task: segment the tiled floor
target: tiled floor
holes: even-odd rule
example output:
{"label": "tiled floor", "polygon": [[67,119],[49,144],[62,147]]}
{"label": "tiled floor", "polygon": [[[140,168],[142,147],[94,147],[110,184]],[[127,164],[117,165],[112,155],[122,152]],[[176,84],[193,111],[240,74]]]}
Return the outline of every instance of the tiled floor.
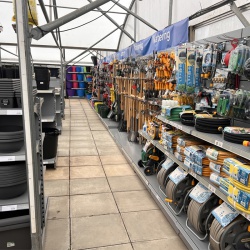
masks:
{"label": "tiled floor", "polygon": [[66,100],[65,119],[63,123],[62,134],[59,138],[57,170],[47,169],[45,176],[45,193],[49,198],[49,207],[45,241],[45,250],[78,250],[82,249],[109,250],[167,250],[172,248],[176,250],[186,250],[185,246],[168,222],[156,204],[124,157],[108,132],[96,114],[91,108],[86,100]]}

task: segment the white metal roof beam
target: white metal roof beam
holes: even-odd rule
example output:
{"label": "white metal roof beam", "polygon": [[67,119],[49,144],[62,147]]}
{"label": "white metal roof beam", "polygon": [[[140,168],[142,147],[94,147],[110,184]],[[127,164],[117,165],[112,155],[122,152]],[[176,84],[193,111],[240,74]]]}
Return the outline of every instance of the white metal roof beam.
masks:
{"label": "white metal roof beam", "polygon": [[96,0],[94,2],[84,6],[62,17],[47,24],[43,25],[39,27],[33,28],[31,31],[31,35],[34,39],[38,40],[50,32],[75,19],[89,12],[94,9],[95,9],[104,4],[110,1],[111,0]]}
{"label": "white metal roof beam", "polygon": [[132,15],[139,20],[151,28],[157,31],[159,30],[156,28],[144,19],[133,12],[129,9],[119,3],[116,2],[116,0],[110,0],[115,3],[121,8],[128,12],[128,13]]}
{"label": "white metal roof beam", "polygon": [[[97,9],[109,20],[124,33],[132,40],[135,42],[136,42],[134,38],[123,28],[113,19],[104,11],[99,7]],[[92,3],[93,2],[92,0],[88,0],[88,2]]]}

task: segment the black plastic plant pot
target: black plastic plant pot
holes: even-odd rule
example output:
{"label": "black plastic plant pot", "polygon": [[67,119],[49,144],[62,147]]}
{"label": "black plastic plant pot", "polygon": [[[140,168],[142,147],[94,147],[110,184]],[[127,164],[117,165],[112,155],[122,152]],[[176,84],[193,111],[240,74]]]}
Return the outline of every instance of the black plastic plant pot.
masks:
{"label": "black plastic plant pot", "polygon": [[3,187],[0,187],[0,199],[11,199],[19,196],[23,194],[27,189],[27,183],[28,182],[24,181],[20,183],[14,183],[14,184]]}
{"label": "black plastic plant pot", "polygon": [[60,132],[58,129],[54,128],[43,128],[43,132],[45,133],[45,136],[43,144],[43,159],[52,159],[56,157],[58,144],[58,137],[60,133]]}
{"label": "black plastic plant pot", "polygon": [[24,138],[20,138],[18,139],[4,140],[0,140],[0,153],[12,153],[20,151],[21,147],[22,148],[24,144]]}

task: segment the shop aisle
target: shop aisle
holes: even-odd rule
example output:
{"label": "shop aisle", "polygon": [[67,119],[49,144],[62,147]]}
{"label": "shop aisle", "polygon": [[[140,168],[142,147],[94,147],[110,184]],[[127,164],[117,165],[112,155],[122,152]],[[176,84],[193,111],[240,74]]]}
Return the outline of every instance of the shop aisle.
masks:
{"label": "shop aisle", "polygon": [[91,249],[110,250],[164,250],[168,249],[181,250],[187,249],[184,244],[172,228],[152,198],[126,160],[95,112],[91,108],[86,100],[72,100],[66,100],[65,118],[62,133],[59,138],[57,170],[49,169],[45,172],[45,195],[49,197],[49,205],[45,241],[45,250]]}

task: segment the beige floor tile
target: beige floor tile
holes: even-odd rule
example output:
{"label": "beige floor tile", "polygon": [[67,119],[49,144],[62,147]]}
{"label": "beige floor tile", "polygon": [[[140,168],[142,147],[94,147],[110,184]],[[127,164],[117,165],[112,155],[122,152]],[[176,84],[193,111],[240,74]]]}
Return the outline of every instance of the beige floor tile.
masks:
{"label": "beige floor tile", "polygon": [[46,180],[68,180],[69,178],[69,168],[67,167],[60,167],[62,168],[54,169],[47,169],[45,173],[44,178]]}
{"label": "beige floor tile", "polygon": [[100,166],[85,166],[83,167],[74,167],[70,169],[70,178],[73,179],[90,178],[94,178],[105,177],[105,174],[102,167]]}
{"label": "beige floor tile", "polygon": [[74,157],[70,157],[70,165],[71,167],[84,166],[88,166],[99,165],[100,167],[101,163],[99,156],[76,156]]}
{"label": "beige floor tile", "polygon": [[95,147],[87,148],[71,148],[70,151],[70,156],[84,156],[82,155],[90,156],[92,155],[97,156],[98,154],[96,147],[94,146]]}
{"label": "beige floor tile", "polygon": [[116,146],[112,147],[102,146],[102,147],[100,146],[97,148],[99,155],[114,155],[119,156],[117,155],[122,155],[122,154],[118,147]]}
{"label": "beige floor tile", "polygon": [[116,245],[104,247],[97,248],[93,248],[90,250],[133,250],[133,249],[131,245],[132,244],[123,244],[119,245]]}
{"label": "beige floor tile", "polygon": [[70,230],[69,226],[70,224],[69,219],[60,219],[58,220],[48,220],[46,226],[46,233],[44,250],[69,250],[70,248]]}
{"label": "beige floor tile", "polygon": [[57,161],[56,166],[59,167],[69,167],[69,157],[57,157]]}
{"label": "beige floor tile", "polygon": [[94,140],[83,141],[77,140],[79,141],[70,141],[70,148],[82,148],[91,147],[95,147],[95,143]]}
{"label": "beige floor tile", "polygon": [[129,164],[118,164],[116,165],[103,165],[103,167],[107,176],[109,177],[112,176],[127,176],[136,175],[134,171],[132,169]]}
{"label": "beige floor tile", "polygon": [[127,162],[127,161],[124,156],[120,155],[118,156],[100,156],[101,160],[103,165],[107,165],[120,164],[126,164]]}
{"label": "beige floor tile", "polygon": [[95,145],[96,143],[97,148],[105,146],[107,147],[112,146],[110,147],[114,146],[118,146],[117,145],[112,138],[107,140],[106,139],[102,140],[95,140]]}
{"label": "beige floor tile", "polygon": [[91,129],[89,130],[94,131],[106,131],[106,128],[103,126],[98,127],[100,126],[94,126],[89,128]]}
{"label": "beige floor tile", "polygon": [[69,196],[62,196],[58,197],[50,197],[49,200],[48,217],[49,220],[54,219],[52,220],[58,219],[69,218]]}
{"label": "beige floor tile", "polygon": [[142,182],[140,180],[137,176],[121,176],[117,177],[108,177],[108,181],[111,189],[113,192],[127,191],[131,191],[144,190],[146,189]]}
{"label": "beige floor tile", "polygon": [[123,213],[122,215],[124,223],[130,238],[132,242],[138,241],[142,241],[160,239],[168,238],[170,237],[177,236],[176,232],[174,230],[168,222],[166,218],[160,210],[152,210],[150,211],[143,211],[127,213]]}
{"label": "beige floor tile", "polygon": [[70,138],[71,141],[90,141],[88,140],[93,141],[93,136],[92,138],[91,132],[89,135],[81,136],[74,135],[73,137],[73,134]]}
{"label": "beige floor tile", "polygon": [[[93,131],[92,134],[93,134],[93,138],[96,140],[101,141],[99,140],[103,141],[108,140],[112,140],[113,142],[112,136],[108,133],[96,131]],[[96,133],[97,132],[99,133]]]}
{"label": "beige floor tile", "polygon": [[84,129],[81,130],[83,131],[71,131],[71,136],[80,136],[85,137],[86,136],[87,137],[92,136],[91,132],[89,131],[84,131]]}
{"label": "beige floor tile", "polygon": [[87,217],[77,218],[73,218],[71,221],[72,232],[71,236],[72,250],[99,247],[125,243],[129,243],[129,239],[120,216],[119,214],[113,214],[111,215],[106,215]]}
{"label": "beige floor tile", "polygon": [[63,128],[62,132],[61,130],[61,135],[63,136],[67,135],[65,136],[70,135],[70,131],[68,131]]}
{"label": "beige floor tile", "polygon": [[86,123],[71,123],[71,127],[79,127],[86,128],[86,131],[88,126]]}
{"label": "beige floor tile", "polygon": [[133,243],[133,249],[136,250],[165,250],[169,249],[180,250],[186,250],[188,249],[184,244],[181,239],[177,236],[175,237],[170,237],[166,239],[155,240],[151,241],[137,242]]}
{"label": "beige floor tile", "polygon": [[72,217],[79,217],[92,216],[108,214],[112,214],[119,213],[115,202],[112,194],[110,193],[102,193],[100,194],[93,194],[77,195],[71,196],[70,201],[70,208],[71,206],[70,215]]}
{"label": "beige floor tile", "polygon": [[88,124],[84,124],[83,126],[75,127],[71,127],[71,132],[76,131],[87,131],[85,130],[90,131],[89,126]]}
{"label": "beige floor tile", "polygon": [[45,196],[60,196],[69,195],[69,180],[47,180],[44,182]]}
{"label": "beige floor tile", "polygon": [[58,142],[60,143],[62,141],[69,141],[70,136],[69,135],[65,136],[61,135],[60,137],[59,135]]}
{"label": "beige floor tile", "polygon": [[137,211],[148,210],[159,209],[159,208],[154,201],[147,190],[143,190],[139,191],[135,191],[119,192],[114,193],[114,196],[118,207],[120,212],[128,212]]}
{"label": "beige floor tile", "polygon": [[111,192],[107,181],[106,178],[87,178],[83,179],[75,179],[70,181],[70,194],[72,195],[85,194],[104,193]]}
{"label": "beige floor tile", "polygon": [[58,148],[62,148],[60,149],[65,148],[69,148],[69,140],[61,141],[59,139],[58,144]]}
{"label": "beige floor tile", "polygon": [[59,148],[57,154],[59,156],[69,156],[69,148],[61,148],[63,149]]}
{"label": "beige floor tile", "polygon": [[66,125],[62,125],[63,131],[70,131],[71,129],[70,124]]}

